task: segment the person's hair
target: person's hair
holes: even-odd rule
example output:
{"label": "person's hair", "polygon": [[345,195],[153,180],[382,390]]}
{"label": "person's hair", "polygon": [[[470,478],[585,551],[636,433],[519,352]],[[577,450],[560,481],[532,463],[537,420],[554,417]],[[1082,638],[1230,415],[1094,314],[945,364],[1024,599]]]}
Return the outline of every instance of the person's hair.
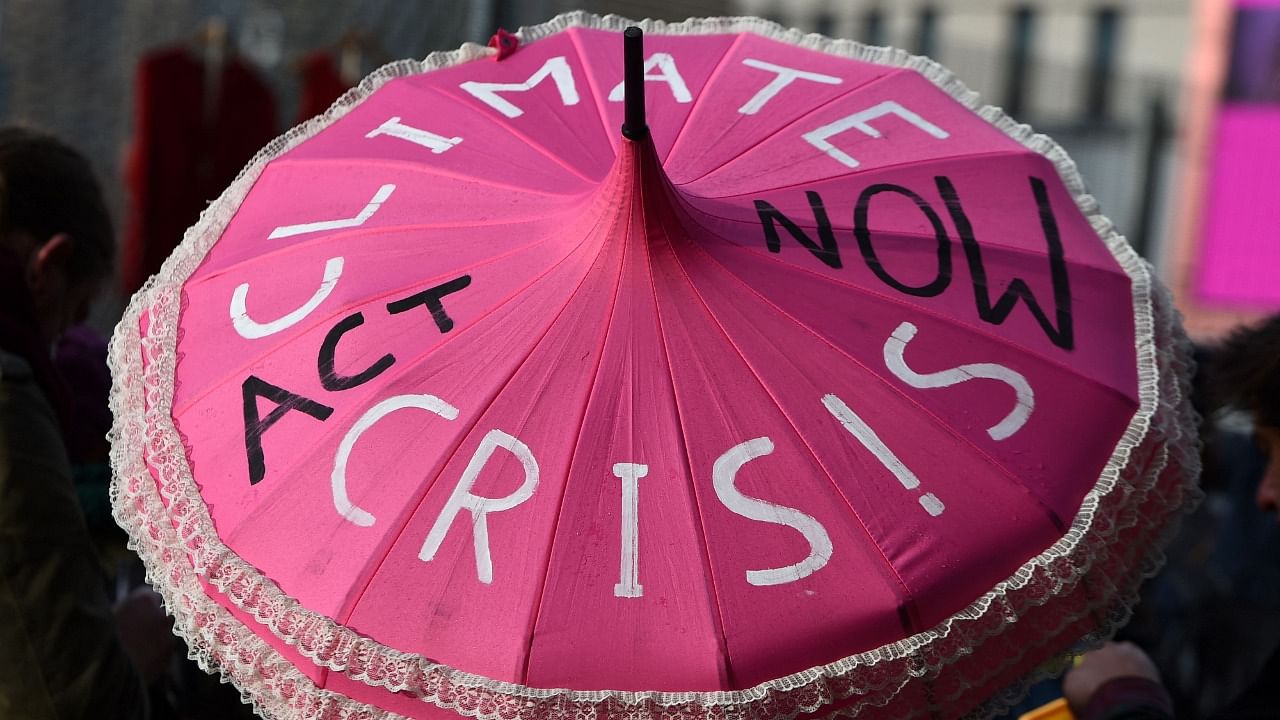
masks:
{"label": "person's hair", "polygon": [[1276,314],[1256,325],[1237,329],[1223,341],[1213,354],[1210,371],[1214,398],[1219,406],[1229,406],[1252,413],[1255,423],[1280,428],[1280,314]]}
{"label": "person's hair", "polygon": [[86,158],[77,151],[51,135],[21,127],[2,127],[0,131],[0,239],[19,231],[28,233],[41,243],[60,233],[70,235],[72,247],[66,269],[72,283],[100,279],[110,273],[115,253],[113,226],[99,185]]}

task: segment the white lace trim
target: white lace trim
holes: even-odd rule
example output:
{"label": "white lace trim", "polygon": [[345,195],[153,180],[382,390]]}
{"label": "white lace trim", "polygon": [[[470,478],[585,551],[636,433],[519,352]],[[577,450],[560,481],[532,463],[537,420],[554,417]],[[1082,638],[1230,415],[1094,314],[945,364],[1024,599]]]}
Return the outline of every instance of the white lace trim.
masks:
{"label": "white lace trim", "polygon": [[[207,595],[201,576],[273,634],[319,665],[375,687],[412,695],[437,706],[486,720],[525,718],[704,718],[708,720],[790,718],[843,702],[825,717],[869,715],[905,718],[946,714],[945,707],[976,706],[971,717],[987,717],[1020,698],[1029,681],[1062,665],[1051,662],[1025,677],[1004,676],[1031,652],[1057,657],[1108,638],[1127,618],[1140,582],[1163,564],[1161,550],[1181,517],[1199,499],[1196,419],[1187,401],[1190,366],[1189,346],[1167,291],[1102,213],[1064,150],[1053,141],[985,105],[946,69],[922,56],[799,32],[756,18],[695,19],[673,24],[575,12],[518,32],[524,45],[574,26],[619,30],[636,23],[652,34],[752,33],[833,55],[916,70],[1024,146],[1051,159],[1079,207],[1132,281],[1140,406],[1066,535],[971,605],[934,628],[898,642],[739,691],[670,693],[533,688],[471,674],[384,646],[303,607],[221,542],[189,470],[183,442],[170,417],[183,284],[219,237],[267,162],[330,125],[391,78],[431,71],[494,54],[478,44],[382,67],[345,95],[324,114],[291,130],[259,152],[222,196],[205,211],[161,269],[133,298],[111,342],[114,480],[111,493],[116,519],[129,533],[192,656],[207,670],[218,669],[265,718],[394,718],[399,716],[318,687],[249,627]],[[1068,632],[1085,635],[1074,647],[1041,647]],[[982,655],[983,662],[956,663],[969,655]],[[139,326],[142,318],[152,320],[145,335]]]}

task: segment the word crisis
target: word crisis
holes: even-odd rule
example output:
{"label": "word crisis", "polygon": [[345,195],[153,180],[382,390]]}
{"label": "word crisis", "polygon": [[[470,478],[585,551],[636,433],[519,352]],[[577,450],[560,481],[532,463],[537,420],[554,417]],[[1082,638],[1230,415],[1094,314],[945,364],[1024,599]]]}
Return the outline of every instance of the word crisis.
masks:
{"label": "word crisis", "polygon": [[[485,584],[493,583],[494,565],[489,543],[488,516],[513,510],[534,496],[541,472],[534,451],[522,440],[496,427],[484,435],[422,544],[418,558],[430,563],[464,510],[471,516],[461,527],[471,527],[478,580]],[[804,558],[786,566],[746,571],[746,582],[757,587],[797,582],[825,567],[835,551],[828,531],[818,520],[801,510],[749,496],[735,486],[737,474],[746,463],[774,452],[773,440],[763,435],[727,448],[710,468],[716,497],[727,510],[750,520],[786,526],[801,534],[810,549]],[[1017,399],[1009,412],[986,432],[993,441],[1003,441],[1022,429],[1035,408],[1035,392],[1024,375],[1000,363],[972,363],[932,373],[917,373],[905,362],[904,351],[919,331],[913,323],[902,321],[882,345],[885,368],[905,384],[918,389],[943,388],[977,379],[997,380],[1013,389]],[[268,430],[295,410],[323,423],[335,409],[251,375],[242,384],[245,444],[251,485],[263,481],[267,471],[263,441]],[[365,411],[347,431],[336,450],[331,477],[331,496],[335,512],[356,526],[370,527],[377,518],[353,503],[347,489],[347,463],[360,437],[388,415],[401,409],[419,409],[449,422],[457,419],[461,411],[445,400],[430,394],[400,394],[381,400]],[[618,461],[611,468],[621,483],[619,580],[614,589],[616,597],[642,597],[638,551],[639,515],[642,505],[639,481],[649,470],[644,462]],[[921,487],[921,481],[848,404],[832,393],[819,399],[831,416],[913,495],[924,512],[934,518],[946,511],[943,499]],[[345,335],[364,324],[363,312],[356,312],[336,322],[323,339],[316,360],[316,372],[325,391],[339,392],[368,383],[394,364],[397,358],[387,353],[356,374],[340,374],[335,367],[335,351]],[[472,277],[465,275],[386,304],[386,311],[393,314],[425,306],[440,333],[452,332],[455,324],[444,306],[445,297],[470,287]],[[503,497],[487,497],[473,492],[477,478],[499,449],[515,457],[525,475],[518,489]],[[264,417],[259,409],[260,398],[276,404]],[[261,333],[262,324],[249,326]]]}
{"label": "word crisis", "polygon": [[[854,213],[854,234],[863,259],[879,279],[900,292],[923,297],[943,292],[951,280],[950,241],[937,214],[920,195],[900,186],[876,183],[859,194]],[[478,580],[491,584],[494,571],[487,530],[489,515],[511,511],[533,496],[539,481],[539,464],[533,450],[518,438],[496,427],[486,433],[421,546],[420,560],[431,561],[463,510],[469,514],[474,547]],[[717,500],[728,510],[747,519],[790,527],[802,536],[809,548],[807,556],[790,565],[747,571],[747,583],[760,586],[795,582],[825,567],[834,552],[829,533],[818,520],[803,511],[744,494],[735,484],[737,473],[748,462],[774,452],[773,440],[766,436],[749,439],[725,450],[710,468]],[[1070,347],[1070,299],[1057,229],[1042,180],[1029,178],[1047,243],[1058,325],[1053,326],[1024,281],[1016,278],[998,300],[991,300],[977,240],[949,178],[939,176],[935,181],[961,237],[982,319],[1001,323],[1020,297],[1057,344]],[[867,218],[872,199],[885,192],[909,197],[934,228],[938,248],[936,277],[924,285],[909,285],[895,278],[877,258]],[[904,350],[919,330],[904,320],[883,343],[885,369],[907,385],[924,391],[979,379],[999,381],[1013,389],[1017,400],[1004,418],[986,430],[992,441],[1003,441],[1023,428],[1035,407],[1035,392],[1023,374],[998,363],[972,363],[933,373],[916,373],[904,360]],[[250,485],[264,481],[268,469],[263,439],[278,422],[296,412],[325,423],[335,408],[250,374],[242,383],[244,437]],[[374,516],[350,501],[346,478],[348,457],[363,434],[397,409],[416,408],[452,422],[460,411],[444,399],[425,393],[385,398],[366,411],[348,430],[337,448],[331,479],[333,508],[346,520],[363,528],[375,524]],[[921,487],[921,481],[848,404],[832,393],[819,399],[831,416],[912,494],[923,511],[935,518],[945,511],[945,500]],[[639,481],[649,470],[642,457],[616,461],[612,473],[620,480],[621,534],[618,597],[641,597],[638,550],[638,515],[643,506]],[[819,236],[815,243],[798,224],[764,200],[755,203],[768,250],[779,253],[782,244],[778,225],[826,265],[840,269],[842,260],[820,195],[806,192]],[[340,256],[327,260],[320,288],[300,307],[272,321],[261,322],[248,316],[248,282],[234,289],[228,313],[236,333],[249,340],[270,336],[297,324],[322,305],[341,279],[345,260]],[[316,356],[316,373],[325,392],[338,393],[372,381],[398,361],[389,352],[354,374],[339,373],[334,361],[342,339],[365,324],[360,310],[341,318],[327,331]],[[456,326],[445,305],[447,298],[472,286],[473,277],[463,275],[385,304],[385,312],[396,314],[424,308],[442,335]],[[516,457],[524,471],[524,481],[513,493],[495,498],[474,494],[474,484],[485,466],[499,450]],[[372,218],[394,194],[396,185],[386,184],[355,217],[275,227],[270,239],[360,226]],[[265,416],[259,408],[260,399],[275,405]]]}

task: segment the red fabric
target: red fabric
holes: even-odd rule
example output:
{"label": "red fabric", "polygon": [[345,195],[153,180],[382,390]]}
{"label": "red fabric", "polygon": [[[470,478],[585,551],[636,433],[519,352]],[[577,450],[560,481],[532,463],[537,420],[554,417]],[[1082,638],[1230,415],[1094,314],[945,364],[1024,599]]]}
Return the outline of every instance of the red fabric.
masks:
{"label": "red fabric", "polygon": [[271,91],[252,68],[237,58],[229,57],[221,71],[220,90],[212,108],[205,108],[205,69],[201,60],[182,47],[159,50],[146,55],[138,65],[135,92],[135,134],[127,179],[131,192],[131,206],[122,257],[122,282],[125,293],[135,292],[151,274],[155,273],[209,201],[215,199],[259,149],[277,134],[276,106]]}
{"label": "red fabric", "polygon": [[488,44],[490,46],[498,50],[495,60],[502,60],[517,50],[519,46],[519,38],[514,34],[499,27],[496,33],[492,36]]}
{"label": "red fabric", "polygon": [[303,59],[300,71],[303,84],[299,109],[295,124],[301,123],[324,112],[351,87],[343,80],[331,54],[323,51],[317,51],[308,55]]}

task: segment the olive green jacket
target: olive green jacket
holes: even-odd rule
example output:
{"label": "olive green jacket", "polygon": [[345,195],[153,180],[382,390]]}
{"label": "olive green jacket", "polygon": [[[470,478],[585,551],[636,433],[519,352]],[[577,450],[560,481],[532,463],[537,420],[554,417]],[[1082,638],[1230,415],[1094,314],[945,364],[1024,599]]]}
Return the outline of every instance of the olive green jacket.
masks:
{"label": "olive green jacket", "polygon": [[21,358],[0,350],[0,720],[66,720],[82,718],[145,718],[148,710],[144,685],[116,634],[114,619],[75,490],[53,410],[34,381],[30,367]]}

